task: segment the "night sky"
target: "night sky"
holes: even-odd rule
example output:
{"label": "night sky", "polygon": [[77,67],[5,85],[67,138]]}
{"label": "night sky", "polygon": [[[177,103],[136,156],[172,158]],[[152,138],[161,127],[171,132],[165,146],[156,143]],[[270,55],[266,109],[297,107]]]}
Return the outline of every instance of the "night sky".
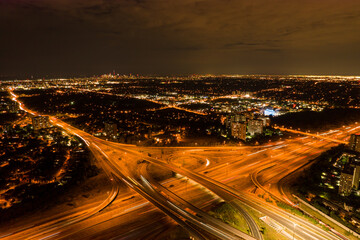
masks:
{"label": "night sky", "polygon": [[100,74],[115,71],[122,74],[194,74],[198,73],[229,74],[309,74],[360,75],[360,0],[246,0],[241,1],[223,0],[0,0],[0,77],[61,76],[74,76]]}

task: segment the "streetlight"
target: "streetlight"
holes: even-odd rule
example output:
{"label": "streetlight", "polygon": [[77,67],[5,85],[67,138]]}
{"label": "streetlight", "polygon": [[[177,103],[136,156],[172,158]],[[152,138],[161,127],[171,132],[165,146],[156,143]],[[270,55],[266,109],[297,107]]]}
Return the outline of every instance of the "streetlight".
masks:
{"label": "streetlight", "polygon": [[294,223],[293,236],[293,240],[294,240],[295,233],[295,229],[297,225],[298,224]]}
{"label": "streetlight", "polygon": [[226,168],[226,176],[228,176],[228,169],[229,163],[225,164],[227,165]]}

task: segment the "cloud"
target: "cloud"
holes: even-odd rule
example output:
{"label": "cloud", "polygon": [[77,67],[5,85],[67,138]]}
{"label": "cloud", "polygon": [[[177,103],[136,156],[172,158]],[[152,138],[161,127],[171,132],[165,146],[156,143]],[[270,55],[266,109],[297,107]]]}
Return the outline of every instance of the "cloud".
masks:
{"label": "cloud", "polygon": [[[233,61],[235,70],[237,61],[240,65],[248,59],[276,59],[290,59],[295,62],[300,60],[307,61],[312,55],[327,56],[331,53],[338,54],[340,67],[352,61],[360,61],[353,58],[353,54],[360,53],[360,33],[360,2],[356,0],[305,0],[301,1],[289,0],[258,0],[254,1],[236,0],[94,0],[0,0],[0,31],[7,36],[0,39],[0,44],[8,46],[3,53],[8,59],[11,54],[41,56],[48,58],[57,58],[50,52],[55,52],[66,59],[94,58],[94,66],[97,59],[106,59],[112,65],[129,65],[121,57],[130,56],[142,62],[153,62],[153,58],[162,58],[157,61],[166,69],[166,59],[179,57],[179,61],[175,64],[198,65],[207,62],[214,66],[230,68]],[[11,64],[9,59],[7,64],[15,65],[16,60]],[[283,60],[278,67],[279,70],[283,65]],[[55,46],[59,51],[51,50]],[[0,64],[6,62],[3,57]],[[296,61],[296,56],[300,56]]]}

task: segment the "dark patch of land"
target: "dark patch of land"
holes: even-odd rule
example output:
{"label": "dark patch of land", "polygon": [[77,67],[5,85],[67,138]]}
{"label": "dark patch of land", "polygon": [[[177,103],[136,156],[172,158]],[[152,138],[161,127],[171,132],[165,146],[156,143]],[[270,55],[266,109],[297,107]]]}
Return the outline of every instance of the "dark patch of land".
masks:
{"label": "dark patch of land", "polygon": [[360,121],[360,109],[346,108],[338,108],[334,109],[324,109],[322,112],[306,111],[295,113],[288,113],[284,115],[277,117],[272,117],[271,120],[272,124],[275,124],[279,126],[291,127],[294,129],[300,128],[302,130],[323,131],[331,129],[340,127],[344,125],[351,124]]}

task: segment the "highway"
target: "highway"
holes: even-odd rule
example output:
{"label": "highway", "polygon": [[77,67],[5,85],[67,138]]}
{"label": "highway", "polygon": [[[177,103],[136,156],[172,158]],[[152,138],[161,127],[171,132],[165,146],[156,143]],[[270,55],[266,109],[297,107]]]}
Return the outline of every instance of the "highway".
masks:
{"label": "highway", "polygon": [[197,221],[202,221],[203,218],[207,221],[215,228],[222,229],[220,230],[226,232],[226,235],[230,235],[230,239],[234,239],[238,237],[242,239],[261,239],[261,235],[254,238],[253,238],[242,232],[226,224],[221,221],[214,218],[208,214],[192,204],[181,197],[175,193],[163,186],[152,178],[148,173],[146,170],[147,165],[146,165],[141,168],[142,172],[146,178],[146,179],[150,180],[152,185],[153,185],[158,189],[169,197],[175,200],[181,204],[183,209],[187,208],[191,210],[191,212],[194,212],[196,217],[197,217]]}
{"label": "highway", "polygon": [[[257,192],[266,193],[278,200],[292,204],[290,197],[282,187],[286,183],[285,179],[297,170],[301,169],[322,152],[340,142],[344,142],[350,133],[359,131],[359,125],[354,125],[326,133],[326,138],[316,138],[309,136],[253,147],[178,147],[170,148],[142,147],[105,141],[82,131],[60,120],[50,116],[52,123],[79,137],[84,141],[95,156],[97,165],[105,171],[113,185],[112,191],[106,199],[96,205],[81,212],[31,226],[3,237],[5,239],[62,239],[84,233],[85,229],[93,229],[94,235],[100,234],[96,227],[112,221],[123,215],[110,214],[117,209],[124,207],[117,198],[121,181],[144,198],[135,202],[133,212],[140,212],[148,201],[155,207],[146,210],[150,215],[133,215],[130,210],[123,214],[131,214],[133,221],[139,218],[143,220],[155,215],[163,225],[168,227],[176,223],[188,231],[190,235],[196,239],[263,239],[257,225],[250,215],[245,211],[242,205],[246,205],[251,207],[275,220],[291,232],[296,223],[296,237],[304,239],[342,239],[337,236],[321,229],[308,222],[280,209],[273,204],[269,204],[257,196]],[[170,170],[188,178],[202,186],[224,201],[229,203],[242,214],[248,224],[252,236],[237,230],[215,219],[204,212],[197,206],[201,203],[215,201],[209,194],[198,195],[192,194],[185,200],[183,196],[186,191],[180,184],[176,184],[171,190],[155,180],[148,174],[146,162]],[[144,224],[144,229],[148,229],[154,236],[165,230],[159,225]],[[141,232],[141,226],[134,225],[129,239]],[[20,103],[21,108],[34,115],[38,114],[28,109]],[[156,208],[170,217],[170,221],[162,214]],[[16,95],[11,92],[14,101],[18,101]],[[108,229],[116,227],[109,223]],[[112,234],[105,229],[103,231],[110,235]],[[117,232],[121,235],[125,232]]]}
{"label": "highway", "polygon": [[[274,219],[280,223],[284,226],[291,229],[294,224],[292,219],[292,221],[288,219],[289,214],[284,216],[284,212],[281,216],[279,211],[275,211],[274,208],[265,208],[263,204],[256,204],[255,205],[253,201],[249,201],[247,197],[241,195],[235,190],[221,183],[185,169],[180,169],[173,166],[172,168],[177,172],[179,172],[184,175],[206,187],[217,194],[224,197],[228,195],[227,201],[231,202],[235,201],[228,199],[231,197],[235,198],[241,201],[267,215]],[[311,231],[301,227],[302,223],[299,222],[299,227],[297,233],[299,235],[305,239],[318,239],[318,236],[327,236],[323,239],[340,239],[337,237],[329,234],[323,230],[317,227],[310,225]],[[158,164],[160,163],[155,160],[151,161]]]}
{"label": "highway", "polygon": [[[147,160],[152,163],[157,164],[161,166],[169,168],[175,172],[177,172],[194,180],[198,182],[202,185],[211,190],[223,198],[224,194],[226,192],[230,195],[232,195],[244,202],[246,202],[246,199],[240,197],[236,190],[230,188],[220,183],[216,182],[211,179],[207,179],[199,174],[192,172],[186,169],[177,167],[173,165],[168,165],[164,162],[154,158],[146,157]],[[340,239],[336,236],[330,235],[321,229],[311,225],[312,231],[308,231],[300,226],[299,222],[299,230],[297,234],[301,236],[306,239],[310,238],[311,239],[317,239],[317,236],[323,236],[321,235],[327,236],[326,239]],[[285,226],[289,228],[294,225],[293,221],[289,221],[289,220],[283,217],[282,218],[278,216],[278,212],[271,214],[271,210],[258,207],[256,209],[260,210],[261,212],[265,213],[280,222]],[[278,145],[268,150],[273,150],[280,149]],[[298,150],[305,154],[308,152],[304,152],[302,148]],[[247,204],[255,208],[253,204],[247,202]],[[221,176],[221,174],[216,174],[216,176]],[[265,148],[265,151],[261,150],[263,152],[268,151]],[[121,147],[118,148],[121,149]]]}
{"label": "highway", "polygon": [[[97,145],[104,142],[102,140],[96,139],[92,136],[81,131],[51,116],[52,123],[61,127],[73,134],[83,139],[95,156],[98,161],[100,166],[108,173],[111,180],[116,179],[120,179],[126,183],[129,187],[133,189],[169,216],[190,233],[190,235],[196,239],[209,239],[196,229],[202,229],[213,237],[214,236],[220,239],[236,239],[236,235],[228,230],[218,229],[219,226],[214,227],[204,221],[180,208],[170,201],[165,199],[161,194],[157,193],[143,176],[141,176],[141,182],[137,181],[134,177],[130,177],[131,173],[127,167],[117,161],[113,158],[109,158],[107,154]],[[32,236],[31,238],[36,238],[45,233],[49,233],[51,230],[44,231]],[[241,234],[242,239],[254,239],[245,234]],[[217,222],[211,216],[207,216],[207,219],[213,219],[212,223]],[[52,228],[58,228],[58,226],[53,224]],[[125,154],[128,150],[122,150]],[[97,156],[100,152],[103,156]],[[75,222],[75,218],[70,221]],[[21,104],[21,105],[25,111],[26,109]],[[124,146],[128,148],[130,146],[126,145]],[[197,228],[193,228],[194,224]],[[125,175],[123,172],[125,168]],[[237,232],[235,229],[231,230]],[[17,97],[13,95],[15,99]]]}
{"label": "highway", "polygon": [[[110,158],[106,152],[102,152],[106,157],[106,163],[113,171],[116,176],[126,182],[126,184],[144,197],[186,229],[195,239],[208,239],[191,226],[195,225],[198,229],[202,229],[211,235],[221,239],[235,239],[234,234],[219,228],[218,226],[213,226],[212,224],[215,220],[207,222],[191,214],[185,210],[180,208],[176,205],[157,192],[145,178],[141,174],[140,177],[141,181],[137,181],[135,176],[131,176],[133,171],[129,171],[129,166],[125,163],[118,161],[117,158]],[[102,143],[108,145],[101,140],[95,139],[93,144],[99,149],[105,149],[105,151],[109,151],[116,154],[115,149],[107,146],[99,147]],[[127,156],[134,155],[139,155],[139,153],[134,150],[129,150],[128,148],[124,148],[124,144],[117,144],[121,153],[127,153]],[[241,237],[247,239],[253,239],[253,238],[242,233]],[[141,156],[137,159],[143,159],[147,156]],[[190,226],[187,222],[191,222]],[[183,218],[187,221],[182,221]],[[123,172],[125,168],[125,175]],[[212,218],[209,215],[208,218]]]}
{"label": "highway", "polygon": [[333,138],[327,137],[321,134],[313,134],[308,132],[304,132],[299,130],[295,130],[282,127],[278,127],[277,126],[273,127],[282,131],[292,132],[290,133],[300,134],[312,137],[323,139],[329,141],[338,142],[336,143],[343,144],[347,144],[347,142],[346,141],[342,141],[335,138]]}
{"label": "highway", "polygon": [[[228,185],[234,185],[236,182],[237,192],[250,192],[254,183],[257,187],[265,189],[264,185],[271,185],[271,193],[275,189],[279,189],[276,185],[282,179],[294,171],[300,169],[312,159],[319,155],[323,151],[334,145],[328,142],[315,140],[311,138],[300,138],[298,139],[292,140],[274,147],[262,150],[248,155],[248,160],[246,159],[229,161],[225,164],[223,162],[221,168],[216,166],[206,171],[206,175],[224,182]],[[348,134],[359,130],[358,126],[355,125],[347,131],[343,131],[342,135],[336,132],[337,138],[347,138]],[[215,159],[211,156],[217,152],[213,151],[203,157],[207,159]],[[278,198],[282,198],[282,200],[286,200],[286,196],[275,191],[274,195],[278,195]],[[227,176],[227,168],[233,169],[232,170],[231,178]],[[260,171],[262,173],[261,180],[262,183],[260,184],[257,176]],[[246,183],[239,184],[239,179]],[[250,175],[250,183],[246,178]],[[246,174],[241,175],[242,171]],[[237,179],[234,175],[239,177]],[[251,196],[249,193],[248,198]],[[251,166],[251,170],[248,168]],[[234,169],[239,169],[234,171]]]}

